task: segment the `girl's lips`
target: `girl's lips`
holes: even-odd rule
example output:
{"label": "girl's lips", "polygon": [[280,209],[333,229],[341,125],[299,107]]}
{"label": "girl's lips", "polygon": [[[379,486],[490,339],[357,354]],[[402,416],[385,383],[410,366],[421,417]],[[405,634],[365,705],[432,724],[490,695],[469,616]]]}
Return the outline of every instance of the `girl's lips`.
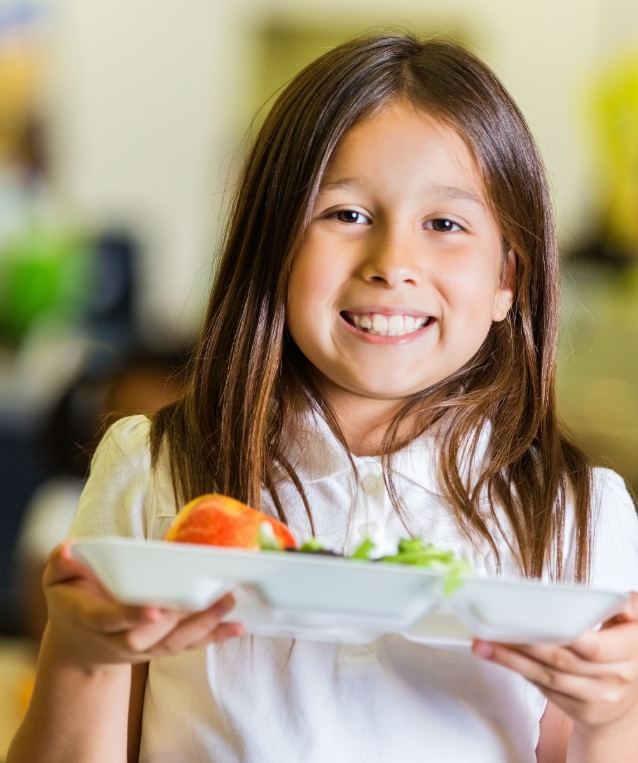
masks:
{"label": "girl's lips", "polygon": [[[344,311],[338,315],[341,323],[346,329],[360,338],[372,344],[380,344],[399,345],[408,343],[423,336],[436,322],[436,318],[429,316],[423,327],[407,334],[396,336],[373,334],[356,326],[344,317]],[[405,311],[397,311],[393,314],[406,314]]]}
{"label": "girl's lips", "polygon": [[358,314],[358,315],[378,313],[388,316],[397,315],[409,315],[414,317],[427,318],[431,316],[422,310],[409,308],[404,306],[395,307],[376,305],[371,305],[364,308],[360,308],[343,310],[342,312],[352,315]]}

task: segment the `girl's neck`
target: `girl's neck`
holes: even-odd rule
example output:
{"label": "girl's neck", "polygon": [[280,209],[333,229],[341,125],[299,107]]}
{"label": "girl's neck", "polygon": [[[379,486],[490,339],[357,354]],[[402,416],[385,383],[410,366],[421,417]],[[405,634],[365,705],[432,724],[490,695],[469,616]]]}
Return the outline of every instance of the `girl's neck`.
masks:
{"label": "girl's neck", "polygon": [[351,453],[356,456],[376,456],[381,455],[384,436],[393,418],[401,408],[404,400],[387,400],[362,397],[354,394],[328,383],[322,391],[333,410]]}

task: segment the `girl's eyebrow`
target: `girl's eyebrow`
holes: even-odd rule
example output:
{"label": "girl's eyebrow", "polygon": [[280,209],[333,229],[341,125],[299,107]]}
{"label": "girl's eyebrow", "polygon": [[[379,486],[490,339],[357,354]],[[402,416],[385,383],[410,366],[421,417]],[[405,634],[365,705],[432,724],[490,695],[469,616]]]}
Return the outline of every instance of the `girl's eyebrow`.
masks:
{"label": "girl's eyebrow", "polygon": [[[425,189],[428,194],[433,196],[438,200],[456,200],[467,201],[479,207],[483,211],[487,211],[487,207],[483,199],[478,195],[464,188],[442,184],[431,184]],[[346,177],[333,180],[324,181],[320,188],[320,192],[324,192],[332,190],[349,189],[355,187],[362,187],[365,185],[357,177]]]}
{"label": "girl's eyebrow", "polygon": [[361,182],[355,177],[348,177],[344,178],[321,182],[320,191],[352,188],[354,186],[362,186]]}
{"label": "girl's eyebrow", "polygon": [[480,207],[483,211],[487,211],[487,207],[483,199],[479,196],[466,189],[458,187],[438,184],[434,184],[429,187],[429,191],[437,198],[443,200],[458,200],[467,201]]}

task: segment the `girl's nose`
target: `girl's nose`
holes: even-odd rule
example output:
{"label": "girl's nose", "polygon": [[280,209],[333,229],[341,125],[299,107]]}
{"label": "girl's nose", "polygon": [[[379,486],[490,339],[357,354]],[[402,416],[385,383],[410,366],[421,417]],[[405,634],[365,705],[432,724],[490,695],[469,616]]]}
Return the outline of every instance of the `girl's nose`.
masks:
{"label": "girl's nose", "polygon": [[361,275],[367,282],[389,287],[396,287],[402,284],[417,285],[421,279],[416,254],[419,246],[411,244],[408,237],[388,236],[379,237],[376,241],[371,241],[361,271]]}

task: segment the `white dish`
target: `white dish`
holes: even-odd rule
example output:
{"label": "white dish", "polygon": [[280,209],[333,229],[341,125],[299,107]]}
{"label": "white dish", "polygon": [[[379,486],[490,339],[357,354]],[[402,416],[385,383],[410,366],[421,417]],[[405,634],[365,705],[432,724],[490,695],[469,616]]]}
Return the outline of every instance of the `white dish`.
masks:
{"label": "white dish", "polygon": [[238,602],[228,619],[242,622],[247,632],[260,635],[355,643],[366,643],[385,633],[400,633],[412,641],[447,648],[466,647],[474,637],[514,643],[545,641],[568,643],[592,626],[620,611],[628,599],[627,595],[570,585],[549,585],[536,581],[470,577],[447,599],[442,592],[442,574],[418,567],[371,563],[326,556],[244,550],[121,538],[77,539],[70,548],[74,557],[88,565],[115,598],[128,604],[149,604],[195,610],[202,609],[232,589]]}
{"label": "white dish", "polygon": [[456,647],[470,644],[473,637],[508,643],[529,643],[548,642],[568,644],[588,629],[620,612],[630,598],[625,594],[594,589],[583,585],[549,584],[534,580],[473,577],[465,578],[463,585],[448,599],[441,602],[434,612],[429,613],[403,634],[406,638],[423,643]]}

